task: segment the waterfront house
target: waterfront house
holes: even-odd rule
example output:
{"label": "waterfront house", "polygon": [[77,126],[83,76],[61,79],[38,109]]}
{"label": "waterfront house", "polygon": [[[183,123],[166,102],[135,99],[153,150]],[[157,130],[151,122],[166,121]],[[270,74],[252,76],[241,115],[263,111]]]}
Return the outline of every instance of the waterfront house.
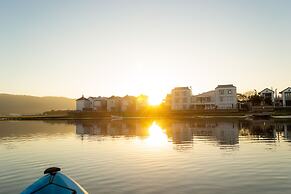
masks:
{"label": "waterfront house", "polygon": [[264,100],[268,105],[268,101],[270,106],[271,105],[274,104],[274,98],[275,100],[274,95],[275,92],[272,90],[268,88],[265,88],[265,89],[258,93]]}
{"label": "waterfront house", "polygon": [[101,96],[97,97],[89,97],[88,99],[91,103],[91,107],[93,111],[105,111],[106,109],[107,102],[107,98],[106,97],[102,97]]}
{"label": "waterfront house", "polygon": [[119,112],[121,108],[121,97],[113,96],[111,96],[111,97],[107,99],[107,112]]}
{"label": "waterfront house", "polygon": [[136,111],[136,98],[133,96],[129,96],[128,95],[124,96],[121,100],[121,111],[123,112],[132,111],[130,112],[135,111]]}
{"label": "waterfront house", "polygon": [[236,88],[234,85],[230,84],[226,85],[218,85],[215,89],[215,95],[216,101],[215,103],[217,107],[217,109],[236,109],[237,107],[237,93]]}
{"label": "waterfront house", "polygon": [[280,92],[280,93],[282,97],[283,107],[291,107],[291,87],[289,87]]}
{"label": "waterfront house", "polygon": [[92,110],[96,110],[96,108],[99,104],[98,98],[94,97],[89,97],[88,99],[90,102],[90,106]]}
{"label": "waterfront house", "polygon": [[213,90],[214,91],[204,92],[204,93],[192,96],[192,100],[191,107],[192,109],[203,110],[207,110],[214,109],[216,108],[215,99],[215,91]]}
{"label": "waterfront house", "polygon": [[192,92],[191,88],[187,87],[177,87],[173,89],[172,88],[171,95],[171,109],[174,110],[185,110],[190,109],[191,104]]}
{"label": "waterfront house", "polygon": [[91,108],[91,104],[90,100],[89,100],[82,95],[82,97],[76,100],[76,110],[78,111],[82,111],[87,110]]}
{"label": "waterfront house", "polygon": [[177,87],[171,90],[171,94],[169,94],[165,100],[165,105],[170,104],[171,110],[200,110],[223,109],[237,109],[237,96],[236,87],[231,84],[226,85],[218,85],[214,90],[202,93],[203,94],[193,95],[192,97],[192,91],[190,87]]}

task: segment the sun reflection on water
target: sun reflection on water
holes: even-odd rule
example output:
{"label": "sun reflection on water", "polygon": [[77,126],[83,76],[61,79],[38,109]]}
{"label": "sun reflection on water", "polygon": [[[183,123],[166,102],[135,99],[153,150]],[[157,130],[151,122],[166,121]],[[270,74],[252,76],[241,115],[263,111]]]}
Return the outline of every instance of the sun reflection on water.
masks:
{"label": "sun reflection on water", "polygon": [[149,136],[145,139],[146,144],[151,146],[158,147],[166,145],[168,142],[168,137],[165,130],[163,129],[154,121],[150,127],[148,129]]}

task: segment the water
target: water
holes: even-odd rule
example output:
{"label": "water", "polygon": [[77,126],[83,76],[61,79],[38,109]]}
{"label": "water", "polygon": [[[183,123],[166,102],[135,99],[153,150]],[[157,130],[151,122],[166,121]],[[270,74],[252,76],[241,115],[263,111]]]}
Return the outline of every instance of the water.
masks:
{"label": "water", "polygon": [[41,176],[44,169],[51,166],[61,167],[63,172],[76,180],[90,193],[191,193],[200,194],[225,193],[229,194],[262,193],[288,193],[291,188],[291,122],[273,121],[250,121],[228,120],[151,120],[130,120],[100,121],[0,121],[0,193],[19,193],[28,185]]}

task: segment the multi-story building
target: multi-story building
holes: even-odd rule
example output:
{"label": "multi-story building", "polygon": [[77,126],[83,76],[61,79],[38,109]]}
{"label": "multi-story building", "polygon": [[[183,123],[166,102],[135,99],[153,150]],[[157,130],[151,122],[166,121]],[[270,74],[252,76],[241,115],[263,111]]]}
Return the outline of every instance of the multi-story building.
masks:
{"label": "multi-story building", "polygon": [[191,104],[192,92],[192,91],[190,87],[177,87],[173,89],[172,88],[171,95],[171,109],[174,110],[186,110],[190,109]]}
{"label": "multi-story building", "polygon": [[91,108],[95,111],[106,111],[107,102],[107,98],[99,96],[100,97],[89,97],[88,99],[91,103]]}
{"label": "multi-story building", "polygon": [[129,112],[137,110],[136,109],[136,98],[133,96],[129,96],[128,95],[124,96],[121,100],[121,111],[124,112],[130,111]]}
{"label": "multi-story building", "polygon": [[258,94],[265,99],[263,100],[267,102],[270,101],[270,105],[271,105],[273,104],[275,100],[274,96],[275,92],[272,90],[268,88],[265,88],[265,89],[258,93]]}
{"label": "multi-story building", "polygon": [[81,111],[88,110],[90,107],[91,109],[91,104],[90,100],[89,100],[82,95],[82,97],[76,100],[76,109],[77,111]]}
{"label": "multi-story building", "polygon": [[107,101],[107,112],[119,112],[121,109],[121,99],[120,97],[112,96],[108,98]]}
{"label": "multi-story building", "polygon": [[[177,87],[171,90],[171,94],[168,94],[164,102],[164,106],[168,107],[172,110],[176,111],[181,110],[193,110],[226,109],[237,109],[237,98],[236,87],[232,85],[218,85],[214,90],[200,94],[192,96],[192,92],[191,87]],[[128,112],[145,110],[148,105],[148,97],[144,95],[141,95],[137,97],[127,95],[123,97],[117,97],[113,96],[109,98],[103,97],[89,97],[88,99],[83,97],[76,100],[76,110],[80,111],[89,110],[96,111],[119,112]],[[284,95],[287,96],[289,90],[286,91]],[[290,99],[286,97],[285,99]],[[289,101],[286,103],[289,104]]]}
{"label": "multi-story building", "polygon": [[227,84],[229,85],[218,85],[215,89],[215,102],[217,109],[236,109],[237,107],[237,94],[236,87],[231,84]]}
{"label": "multi-story building", "polygon": [[191,108],[197,110],[204,110],[215,109],[216,107],[215,91],[214,90],[200,94],[192,96],[192,101]]}
{"label": "multi-story building", "polygon": [[280,92],[280,93],[282,97],[283,107],[291,107],[291,87],[289,87]]}
{"label": "multi-story building", "polygon": [[216,90],[209,91],[201,94],[195,95],[192,96],[192,92],[190,87],[177,87],[172,90],[170,95],[167,95],[171,97],[166,99],[165,104],[167,103],[167,99],[171,99],[170,100],[171,110],[187,110],[191,109],[195,110],[199,110],[222,109],[236,109],[237,107],[237,96],[236,87],[231,84],[227,85],[219,85],[214,89]]}

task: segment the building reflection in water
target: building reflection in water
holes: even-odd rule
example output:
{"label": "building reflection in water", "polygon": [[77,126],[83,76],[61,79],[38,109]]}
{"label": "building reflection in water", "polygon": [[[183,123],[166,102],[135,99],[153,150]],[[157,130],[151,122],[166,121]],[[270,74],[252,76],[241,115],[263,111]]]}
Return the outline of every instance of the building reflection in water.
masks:
{"label": "building reflection in water", "polygon": [[207,140],[218,143],[220,145],[234,145],[238,144],[239,138],[239,127],[238,121],[234,122],[217,121],[209,120],[156,120],[158,121],[150,120],[130,120],[114,120],[110,121],[106,120],[90,121],[77,121],[76,126],[76,133],[82,137],[85,135],[89,136],[102,137],[108,136],[113,138],[124,137],[138,137],[146,140],[146,143],[152,145],[159,145],[171,141],[175,149],[180,150],[190,149],[193,148],[194,138]]}
{"label": "building reflection in water", "polygon": [[253,141],[259,140],[262,141],[275,142],[282,139],[289,141],[291,138],[291,123],[275,121],[271,120],[267,121],[257,120],[222,120],[212,119],[178,120],[162,120],[140,119],[126,119],[124,120],[109,120],[87,121],[76,121],[76,133],[82,137],[85,136],[99,138],[106,137],[117,138],[122,137],[128,138],[137,137],[145,140],[146,143],[152,145],[159,145],[171,142],[176,150],[185,150],[193,148],[195,141],[201,141],[210,143],[214,143],[224,149],[229,148],[238,148],[240,138],[247,138]]}
{"label": "building reflection in water", "polygon": [[182,150],[192,148],[194,141],[201,141],[214,142],[218,144],[222,147],[225,145],[230,145],[231,148],[234,145],[238,144],[239,140],[239,136],[238,121],[229,122],[213,120],[190,120],[188,121],[182,120],[180,121],[171,121],[168,127],[169,136],[173,137],[172,138],[173,143],[178,150]]}
{"label": "building reflection in water", "polygon": [[266,140],[270,141],[271,140],[275,141],[283,139],[289,141],[291,140],[291,121],[270,120],[255,120],[251,121],[246,121],[240,122],[240,136],[245,136],[249,137],[254,140],[256,139],[259,140]]}
{"label": "building reflection in water", "polygon": [[152,123],[146,120],[142,121],[143,120],[111,120],[113,121],[107,120],[88,120],[86,121],[77,121],[76,124],[76,133],[79,135],[100,136],[109,136],[114,138],[114,137],[118,138],[119,137],[146,137],[148,136],[148,132],[147,130],[151,124]]}

